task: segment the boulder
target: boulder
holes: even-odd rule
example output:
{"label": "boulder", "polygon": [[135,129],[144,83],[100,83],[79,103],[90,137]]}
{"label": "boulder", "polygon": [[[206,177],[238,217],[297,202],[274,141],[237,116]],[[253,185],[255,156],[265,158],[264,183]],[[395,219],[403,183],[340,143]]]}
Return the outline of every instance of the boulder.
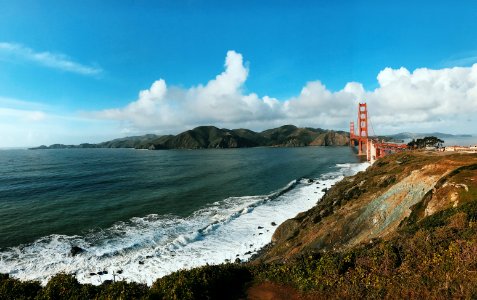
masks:
{"label": "boulder", "polygon": [[295,236],[298,232],[299,227],[300,223],[297,220],[293,219],[289,219],[280,225],[276,230],[272,237],[272,242],[283,241],[287,240]]}
{"label": "boulder", "polygon": [[86,250],[80,247],[76,246],[72,246],[70,250],[70,255],[72,256],[76,256],[76,255],[86,251]]}

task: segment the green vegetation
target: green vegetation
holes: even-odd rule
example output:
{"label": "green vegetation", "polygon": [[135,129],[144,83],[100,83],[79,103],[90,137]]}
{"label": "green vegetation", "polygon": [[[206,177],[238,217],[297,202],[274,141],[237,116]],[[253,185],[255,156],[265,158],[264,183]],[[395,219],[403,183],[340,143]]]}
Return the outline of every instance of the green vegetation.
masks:
{"label": "green vegetation", "polygon": [[43,289],[38,282],[24,282],[11,278],[4,274],[0,274],[0,299],[182,299],[236,299],[244,296],[244,285],[252,280],[251,272],[247,266],[240,264],[226,264],[213,266],[205,266],[186,271],[178,271],[157,280],[150,288],[145,285],[136,283],[118,282],[106,282],[99,286],[95,286],[88,284],[80,284],[73,275],[59,274],[51,278]]}
{"label": "green vegetation", "polygon": [[447,209],[412,224],[404,223],[390,240],[373,240],[369,244],[361,245],[345,252],[312,252],[306,253],[286,263],[264,264],[229,264],[214,266],[206,266],[186,271],[179,271],[157,280],[151,288],[135,283],[116,282],[97,286],[79,284],[72,275],[59,274],[52,278],[46,286],[41,289],[40,284],[33,282],[21,282],[4,275],[0,278],[0,298],[5,299],[200,299],[237,299],[243,297],[247,286],[269,281],[288,286],[317,297],[344,298],[473,298],[477,297],[477,225],[477,201],[471,201],[454,208]]}
{"label": "green vegetation", "polygon": [[444,141],[434,136],[430,136],[420,139],[414,139],[406,145],[410,148],[413,149],[423,149],[427,147],[441,148],[444,142]]}
{"label": "green vegetation", "polygon": [[302,256],[291,263],[270,265],[262,265],[254,280],[270,280],[292,286],[302,291],[311,293],[321,297],[342,298],[428,298],[432,299],[453,298],[475,298],[477,294],[477,226],[477,202],[473,201],[458,207],[446,210],[425,218],[416,224],[403,226],[391,240],[374,240],[369,244],[360,246],[345,252],[311,253]]}
{"label": "green vegetation", "polygon": [[179,271],[159,279],[154,283],[151,289],[150,296],[155,299],[237,299],[244,295],[244,287],[247,282],[251,281],[252,278],[250,270],[245,265],[237,264],[223,264],[225,265],[207,266],[193,269],[189,271]]}
{"label": "green vegetation", "polygon": [[160,149],[194,149],[217,148],[238,148],[264,146],[296,147],[313,145],[318,146],[340,146],[347,145],[349,140],[349,134],[342,131],[333,131],[321,129],[305,128],[301,128],[291,125],[287,125],[276,128],[267,130],[261,132],[256,132],[246,129],[222,129],[212,126],[201,126],[181,133],[177,135],[169,135],[159,136],[151,134],[140,136],[127,137],[96,144],[90,144],[70,145],[56,144],[48,146],[43,145],[32,149],[59,149],[82,148],[130,148],[155,150]]}

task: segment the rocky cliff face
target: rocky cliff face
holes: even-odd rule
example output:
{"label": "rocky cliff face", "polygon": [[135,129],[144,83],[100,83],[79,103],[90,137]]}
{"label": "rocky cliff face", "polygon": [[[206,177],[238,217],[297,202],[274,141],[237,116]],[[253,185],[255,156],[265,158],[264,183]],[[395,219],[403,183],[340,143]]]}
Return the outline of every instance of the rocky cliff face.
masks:
{"label": "rocky cliff face", "polygon": [[322,133],[311,142],[310,145],[315,146],[328,146],[343,145],[347,145],[349,142],[349,137],[338,132],[333,131],[330,131]]}
{"label": "rocky cliff face", "polygon": [[359,244],[366,243],[376,238],[385,239],[391,237],[403,223],[416,223],[423,218],[457,205],[477,198],[477,155],[461,154],[408,152],[385,157],[363,172],[343,180],[330,189],[314,208],[306,212],[302,213],[280,225],[274,234],[271,246],[258,260],[268,262],[286,260],[310,250],[337,251],[347,250]]}

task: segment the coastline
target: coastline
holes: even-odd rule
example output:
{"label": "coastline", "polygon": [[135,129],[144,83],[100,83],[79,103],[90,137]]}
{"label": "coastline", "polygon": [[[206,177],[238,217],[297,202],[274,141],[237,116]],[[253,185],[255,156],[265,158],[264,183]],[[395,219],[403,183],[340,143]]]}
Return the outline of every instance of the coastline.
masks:
{"label": "coastline", "polygon": [[[188,291],[197,297],[201,295],[219,295],[223,298],[233,294],[237,299],[263,290],[272,295],[286,291],[302,297],[320,298],[324,297],[339,298],[349,296],[360,298],[367,296],[404,296],[410,293],[420,296],[429,295],[438,296],[440,286],[451,276],[449,295],[471,295],[475,289],[475,277],[462,272],[448,272],[446,265],[458,268],[475,262],[475,256],[467,254],[477,245],[477,229],[472,224],[477,213],[477,154],[455,154],[424,152],[408,152],[385,157],[363,172],[343,179],[335,184],[315,206],[278,225],[273,242],[260,248],[259,256],[245,263],[232,263],[202,266],[188,270],[179,270],[158,279],[149,287],[136,283],[104,282],[100,286],[78,285],[73,276],[57,274],[47,285],[45,290],[51,290],[51,284],[57,284],[65,291],[77,291],[79,286],[91,296],[107,290],[120,284],[129,291],[141,289],[141,295],[161,295],[166,298],[177,297],[179,291]],[[17,285],[27,285],[19,280],[0,278],[0,287],[6,279]],[[424,258],[435,255],[443,261],[435,264]],[[381,207],[389,207],[391,203],[398,204],[389,210],[389,214],[382,215]],[[320,239],[319,235],[325,232],[326,240]],[[376,278],[370,284],[367,278]],[[344,218],[343,212],[351,213]],[[457,198],[448,196],[457,193]]]}
{"label": "coastline", "polygon": [[[90,283],[98,285],[107,280],[124,279],[145,283],[151,285],[155,278],[164,276],[177,270],[198,267],[208,264],[219,264],[225,262],[233,262],[238,258],[242,261],[248,261],[257,252],[261,252],[268,244],[274,231],[278,224],[315,205],[324,189],[328,189],[343,176],[355,172],[354,168],[362,169],[362,163],[337,165],[335,173],[324,173],[323,178],[294,180],[284,187],[268,195],[249,196],[229,199],[220,202],[205,210],[197,212],[193,217],[184,219],[178,218],[168,220],[154,216],[136,219],[137,227],[147,225],[144,232],[135,234],[136,223],[125,226],[121,225],[112,231],[108,228],[102,234],[106,236],[97,241],[94,235],[90,238],[83,237],[55,236],[47,237],[30,245],[15,247],[2,253],[1,271],[16,270],[14,276],[23,280],[41,280],[44,285],[50,277],[59,272],[75,273],[80,283]],[[80,253],[73,256],[69,254],[73,246],[81,249]],[[48,273],[43,271],[44,262],[48,262]],[[32,260],[38,259],[33,268],[29,267]],[[149,236],[156,236],[154,242],[148,240]],[[176,228],[183,228],[182,232],[177,232]],[[131,236],[120,232],[131,232]],[[115,237],[110,241],[108,236]],[[138,241],[136,235],[142,238]],[[103,275],[97,277],[98,272]]]}

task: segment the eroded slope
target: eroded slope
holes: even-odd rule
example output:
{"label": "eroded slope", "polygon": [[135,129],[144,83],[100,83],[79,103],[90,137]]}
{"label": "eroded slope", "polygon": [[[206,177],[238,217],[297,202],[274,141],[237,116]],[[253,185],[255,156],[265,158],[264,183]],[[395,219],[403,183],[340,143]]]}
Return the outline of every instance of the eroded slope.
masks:
{"label": "eroded slope", "polygon": [[308,250],[345,250],[364,242],[377,238],[389,238],[405,219],[415,222],[425,217],[468,200],[475,199],[477,187],[477,154],[458,154],[419,152],[407,152],[386,157],[378,161],[366,171],[345,179],[332,188],[315,207],[287,221],[277,228],[270,247],[257,261],[284,261]]}

